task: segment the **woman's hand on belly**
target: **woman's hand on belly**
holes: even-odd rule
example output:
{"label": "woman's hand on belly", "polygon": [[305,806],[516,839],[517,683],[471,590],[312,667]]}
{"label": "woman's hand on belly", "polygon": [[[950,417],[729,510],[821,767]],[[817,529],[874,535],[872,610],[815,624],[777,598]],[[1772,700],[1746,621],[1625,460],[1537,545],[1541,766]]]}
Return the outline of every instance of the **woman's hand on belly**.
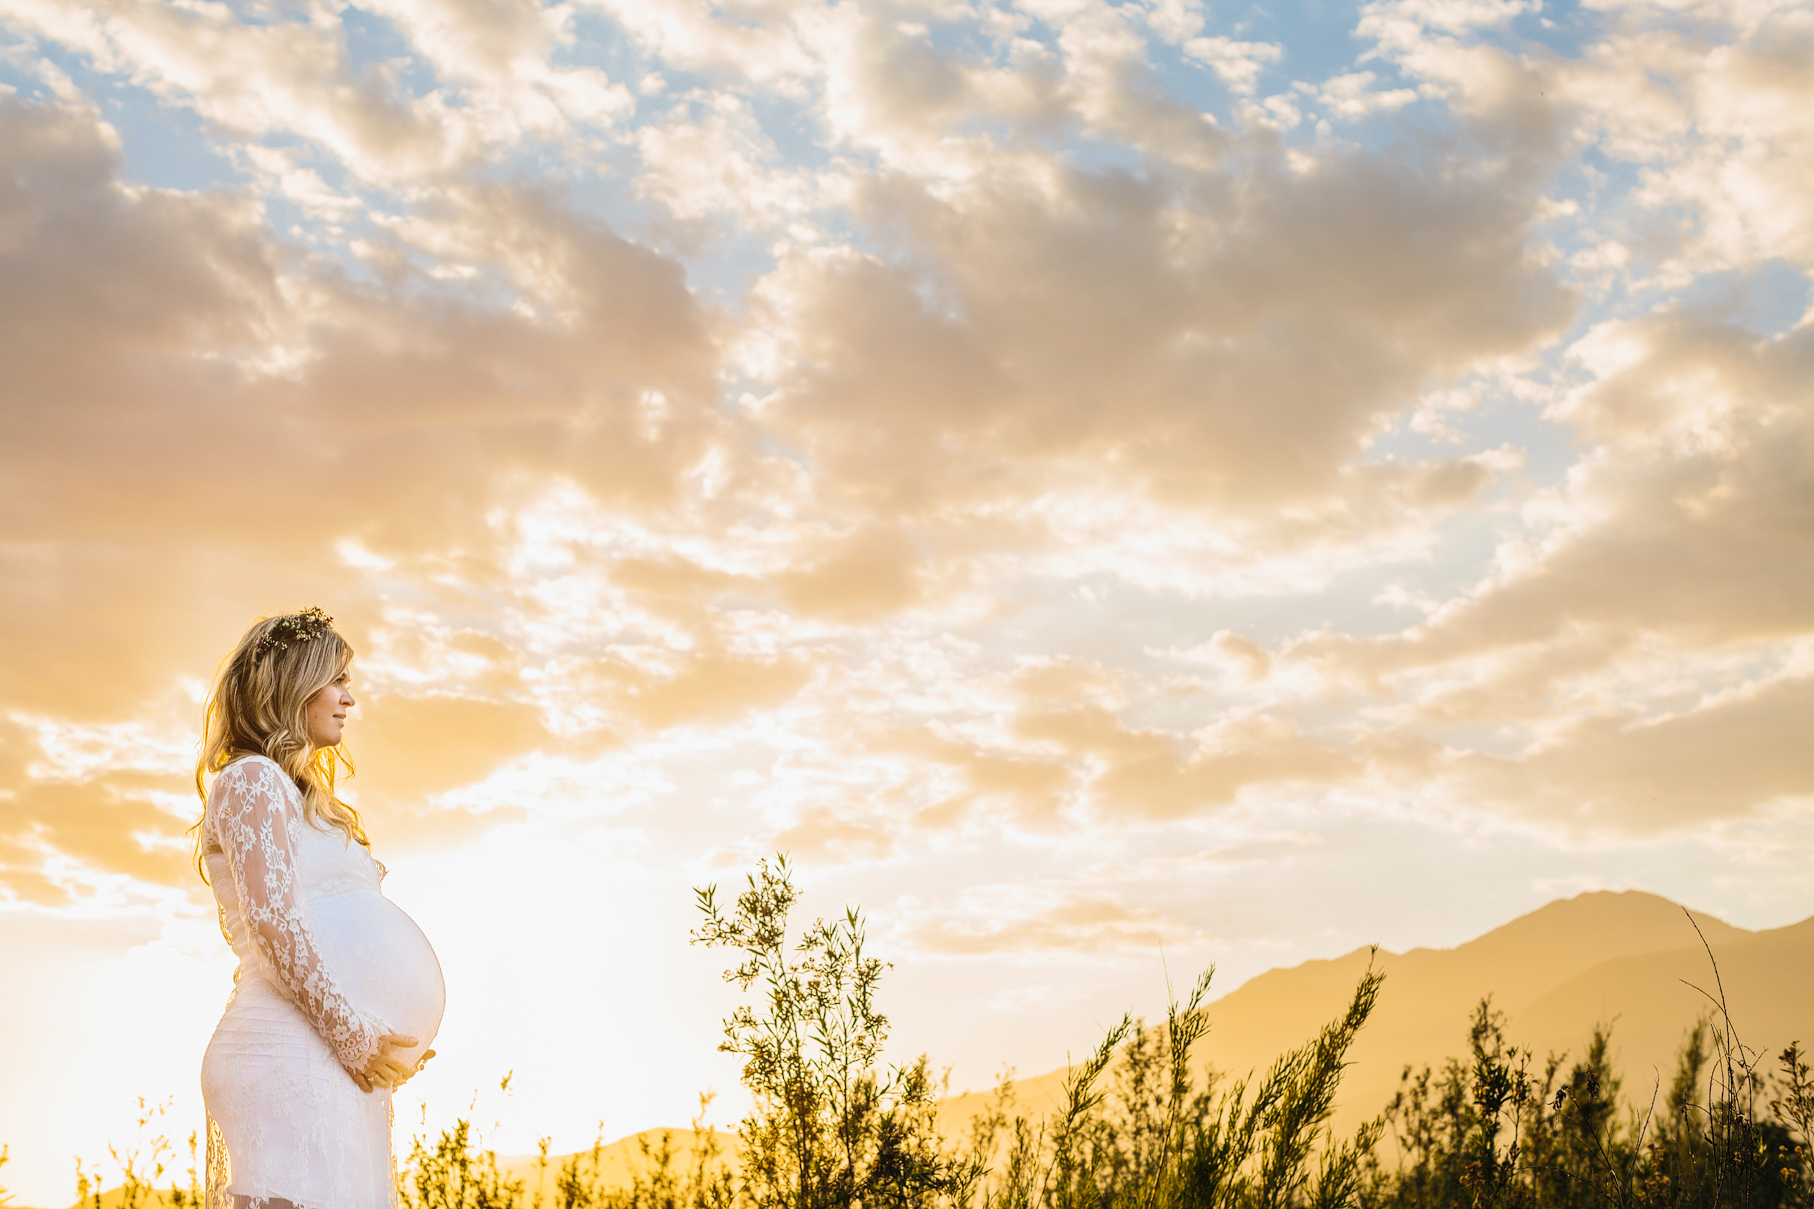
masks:
{"label": "woman's hand on belly", "polygon": [[425,1067],[428,1061],[435,1056],[437,1051],[429,1047],[415,1063],[410,1072],[403,1081],[421,1072]]}
{"label": "woman's hand on belly", "polygon": [[380,1040],[380,1047],[361,1071],[349,1071],[356,1084],[367,1093],[379,1086],[397,1086],[415,1072],[412,1065],[399,1059],[394,1051],[412,1049],[418,1042],[416,1038],[387,1032]]}

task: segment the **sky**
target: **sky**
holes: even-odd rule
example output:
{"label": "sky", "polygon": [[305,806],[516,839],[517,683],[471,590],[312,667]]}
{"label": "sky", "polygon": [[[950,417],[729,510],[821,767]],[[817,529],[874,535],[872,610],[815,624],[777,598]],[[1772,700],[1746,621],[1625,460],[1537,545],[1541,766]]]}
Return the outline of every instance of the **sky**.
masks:
{"label": "sky", "polygon": [[200,702],[217,662],[256,617],[320,604],[357,648],[350,784],[399,901],[440,952],[451,997],[434,1065],[400,1094],[399,1134],[471,1110],[506,1153],[686,1121],[739,1116],[736,1064],[713,1046],[735,999],[721,954],[689,945],[695,886],[735,887],[764,854],[791,853],[805,916],[864,908],[898,1060],[926,1051],[960,1089],[1060,1065],[1127,1009],[1149,1014],[1211,961],[1222,991],[1265,969],[1369,945],[1453,945],[1561,895],[1641,887],[1755,929],[1814,915],[1814,6],[1806,0],[582,0],[0,1],[0,1135],[17,1204],[71,1201],[75,1161],[133,1141],[142,1096],[177,1139],[199,1124],[198,1060],[232,982],[211,899],[188,863]]}

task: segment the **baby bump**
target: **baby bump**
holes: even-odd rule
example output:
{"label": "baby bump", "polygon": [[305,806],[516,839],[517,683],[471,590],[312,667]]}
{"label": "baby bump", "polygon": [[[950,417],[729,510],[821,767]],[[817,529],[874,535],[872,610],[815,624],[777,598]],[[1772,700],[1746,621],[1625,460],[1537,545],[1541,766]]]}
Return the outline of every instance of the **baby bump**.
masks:
{"label": "baby bump", "polygon": [[357,1007],[377,1015],[396,1032],[416,1037],[419,1044],[401,1056],[408,1062],[419,1056],[437,1034],[445,1006],[445,987],[437,957],[422,931],[406,913],[375,890],[352,890],[309,902],[308,911],[325,964],[348,999]]}

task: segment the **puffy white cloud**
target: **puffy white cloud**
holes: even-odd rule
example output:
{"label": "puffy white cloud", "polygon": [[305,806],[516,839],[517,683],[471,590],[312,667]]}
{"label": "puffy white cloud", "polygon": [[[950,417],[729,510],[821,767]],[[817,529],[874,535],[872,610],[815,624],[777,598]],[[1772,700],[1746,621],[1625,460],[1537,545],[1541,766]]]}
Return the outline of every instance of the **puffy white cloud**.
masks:
{"label": "puffy white cloud", "polygon": [[929,953],[960,956],[994,956],[1061,951],[1113,951],[1132,947],[1151,949],[1191,939],[1191,932],[1153,909],[1128,905],[1098,888],[1014,885],[976,888],[946,910],[907,917],[899,926],[911,944]]}
{"label": "puffy white cloud", "polygon": [[644,169],[637,186],[643,194],[663,203],[679,219],[696,219],[725,213],[759,229],[795,222],[819,208],[815,198],[826,186],[806,172],[785,167],[777,150],[751,114],[748,104],[734,94],[719,93],[678,104],[665,122],[643,125],[636,135]]}
{"label": "puffy white cloud", "polygon": [[1193,37],[1183,45],[1186,54],[1210,67],[1230,89],[1238,93],[1251,94],[1256,90],[1259,75],[1268,64],[1279,62],[1284,51],[1278,44],[1245,42],[1218,35]]}
{"label": "puffy white cloud", "polygon": [[40,0],[10,0],[0,11],[17,26],[87,56],[100,71],[126,76],[238,137],[299,136],[319,144],[363,181],[387,184],[437,176],[528,138],[554,139],[619,117],[634,102],[628,90],[593,67],[553,67],[549,56],[565,38],[566,10],[525,3],[466,4],[400,1],[371,10],[393,20],[435,73],[437,86],[423,88],[401,77],[396,61],[355,63],[343,12],[325,4],[270,21],[245,21],[226,5],[167,5],[148,0],[118,0],[77,10]]}
{"label": "puffy white cloud", "polygon": [[1375,89],[1377,77],[1371,70],[1344,74],[1324,82],[1317,94],[1318,98],[1331,112],[1348,119],[1361,118],[1371,113],[1395,110],[1416,100],[1418,94],[1412,89]]}

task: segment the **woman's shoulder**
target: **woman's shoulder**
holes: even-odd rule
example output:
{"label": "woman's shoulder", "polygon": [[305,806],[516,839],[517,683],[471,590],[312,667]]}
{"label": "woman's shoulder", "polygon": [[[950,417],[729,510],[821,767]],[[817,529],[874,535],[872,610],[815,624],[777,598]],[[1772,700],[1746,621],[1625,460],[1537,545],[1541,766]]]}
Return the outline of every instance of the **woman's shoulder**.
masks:
{"label": "woman's shoulder", "polygon": [[229,771],[238,770],[241,775],[264,768],[281,771],[280,766],[270,757],[261,753],[238,752],[220,769],[219,775],[226,775]]}
{"label": "woman's shoulder", "polygon": [[224,789],[231,789],[242,792],[263,790],[268,793],[273,786],[278,790],[275,796],[281,799],[287,796],[280,789],[287,780],[278,764],[269,757],[262,754],[248,753],[235,756],[215,774],[211,789],[210,797]]}

